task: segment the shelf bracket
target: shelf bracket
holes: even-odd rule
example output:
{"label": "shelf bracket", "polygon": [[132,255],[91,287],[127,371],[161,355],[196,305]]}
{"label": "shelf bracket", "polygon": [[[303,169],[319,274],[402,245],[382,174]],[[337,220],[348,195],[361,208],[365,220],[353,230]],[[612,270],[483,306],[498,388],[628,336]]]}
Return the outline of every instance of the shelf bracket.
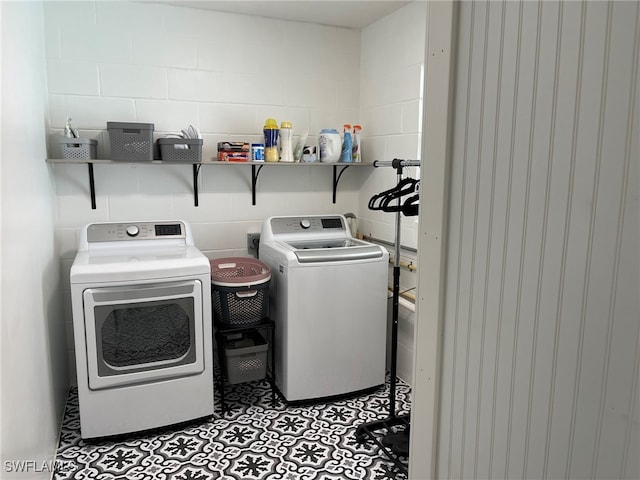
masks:
{"label": "shelf bracket", "polygon": [[199,206],[199,200],[198,183],[198,179],[200,171],[201,164],[194,164],[192,165],[193,169],[193,180],[194,202],[194,206],[197,207]]}
{"label": "shelf bracket", "polygon": [[260,172],[264,165],[260,165],[256,171],[256,165],[252,164],[251,169],[252,167],[252,205],[255,206],[256,204],[256,186],[258,177]]}
{"label": "shelf bracket", "polygon": [[351,165],[346,165],[342,166],[342,168],[339,173],[337,171],[338,165],[334,165],[333,168],[333,202],[335,205],[336,201],[336,194],[337,186],[341,177],[344,172]]}
{"label": "shelf bracket", "polygon": [[88,163],[89,186],[90,186],[91,207],[94,211],[96,208],[96,202],[95,187],[94,174],[93,163]]}

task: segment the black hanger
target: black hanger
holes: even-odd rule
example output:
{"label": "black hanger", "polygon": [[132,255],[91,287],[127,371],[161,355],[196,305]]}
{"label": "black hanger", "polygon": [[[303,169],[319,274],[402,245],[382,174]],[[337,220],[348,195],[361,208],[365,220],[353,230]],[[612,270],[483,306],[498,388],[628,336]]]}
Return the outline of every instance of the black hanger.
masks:
{"label": "black hanger", "polygon": [[399,201],[401,197],[414,193],[419,190],[419,186],[420,184],[419,180],[407,179],[411,181],[409,182],[399,190],[388,195],[383,199],[381,207],[382,211],[389,212],[402,212],[403,208],[402,203]]}
{"label": "black hanger", "polygon": [[412,178],[404,178],[397,185],[392,188],[379,193],[371,197],[368,206],[370,210],[380,210],[388,212],[394,212],[402,209],[397,205],[390,205],[391,202],[401,197],[415,192],[419,187],[420,181]]}
{"label": "black hanger", "polygon": [[398,184],[399,188],[394,189],[394,190],[385,196],[382,202],[382,210],[388,212],[394,212],[400,210],[397,204],[393,205],[389,205],[394,201],[399,199],[404,196],[414,193],[419,187],[419,181],[408,177],[406,182],[402,181]]}
{"label": "black hanger", "polygon": [[406,216],[417,216],[419,211],[419,193],[413,196],[406,199],[402,206],[402,213]]}
{"label": "black hanger", "polygon": [[382,203],[387,196],[393,195],[397,192],[401,190],[404,186],[410,184],[413,179],[406,178],[402,180],[396,185],[389,189],[374,195],[371,198],[368,205],[371,210],[382,210]]}

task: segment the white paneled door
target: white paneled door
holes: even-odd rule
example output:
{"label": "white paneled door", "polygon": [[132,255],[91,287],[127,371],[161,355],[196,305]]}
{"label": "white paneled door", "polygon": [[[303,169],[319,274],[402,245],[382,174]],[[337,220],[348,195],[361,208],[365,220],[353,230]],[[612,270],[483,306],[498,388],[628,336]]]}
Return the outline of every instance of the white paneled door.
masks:
{"label": "white paneled door", "polygon": [[[639,274],[640,256],[638,195],[639,131],[638,58],[640,47],[640,3],[636,2],[464,2],[459,4],[452,150],[450,173],[444,312],[442,316],[442,361],[435,470],[437,478],[522,479],[639,478],[639,413],[638,402],[640,308]],[[414,443],[412,456],[420,450]]]}

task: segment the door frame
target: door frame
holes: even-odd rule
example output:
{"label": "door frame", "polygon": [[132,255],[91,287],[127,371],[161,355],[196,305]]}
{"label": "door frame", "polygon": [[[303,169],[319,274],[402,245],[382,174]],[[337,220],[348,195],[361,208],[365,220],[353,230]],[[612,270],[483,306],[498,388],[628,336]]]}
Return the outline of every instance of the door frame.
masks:
{"label": "door frame", "polygon": [[425,55],[425,75],[423,85],[424,106],[423,111],[421,155],[421,207],[419,212],[418,265],[416,316],[414,335],[414,375],[412,385],[412,398],[409,467],[409,479],[422,480],[436,478],[436,470],[440,387],[441,339],[443,330],[447,243],[448,206],[452,127],[457,27],[457,4],[452,1],[428,2]]}

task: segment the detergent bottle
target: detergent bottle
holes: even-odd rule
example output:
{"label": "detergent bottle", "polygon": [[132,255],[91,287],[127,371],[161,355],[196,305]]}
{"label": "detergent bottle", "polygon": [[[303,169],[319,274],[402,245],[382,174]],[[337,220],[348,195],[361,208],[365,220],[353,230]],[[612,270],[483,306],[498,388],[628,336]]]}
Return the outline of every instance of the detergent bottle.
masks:
{"label": "detergent bottle", "polygon": [[276,120],[272,118],[268,118],[265,122],[264,128],[263,128],[265,144],[264,153],[264,158],[266,162],[279,162],[278,141],[278,136],[279,132]]}
{"label": "detergent bottle", "polygon": [[341,154],[341,142],[339,132],[335,129],[322,129],[318,137],[319,153],[319,161],[327,163],[333,163],[339,161]]}

